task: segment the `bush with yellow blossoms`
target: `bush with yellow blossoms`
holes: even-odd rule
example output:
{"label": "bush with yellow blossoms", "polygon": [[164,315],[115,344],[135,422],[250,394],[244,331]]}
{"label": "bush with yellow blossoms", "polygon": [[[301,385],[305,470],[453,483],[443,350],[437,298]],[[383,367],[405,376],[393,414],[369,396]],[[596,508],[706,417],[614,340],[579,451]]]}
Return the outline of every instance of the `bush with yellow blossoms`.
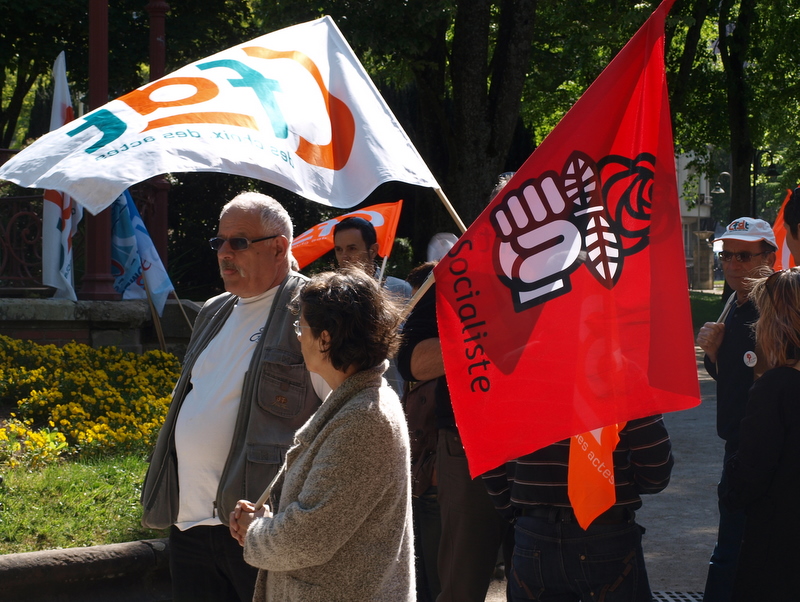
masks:
{"label": "bush with yellow blossoms", "polygon": [[0,464],[33,468],[52,462],[66,455],[82,458],[118,453],[147,453],[152,447],[165,417],[180,368],[179,360],[174,355],[155,350],[139,354],[112,347],[95,348],[73,342],[61,347],[14,339],[0,335],[0,407],[13,408],[10,419],[0,422]]}

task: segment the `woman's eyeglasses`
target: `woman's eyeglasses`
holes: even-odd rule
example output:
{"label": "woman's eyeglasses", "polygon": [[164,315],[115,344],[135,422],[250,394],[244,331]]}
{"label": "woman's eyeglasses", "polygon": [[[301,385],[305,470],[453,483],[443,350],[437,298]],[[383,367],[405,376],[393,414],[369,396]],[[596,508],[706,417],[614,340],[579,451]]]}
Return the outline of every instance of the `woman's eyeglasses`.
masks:
{"label": "woman's eyeglasses", "polygon": [[239,251],[247,249],[250,245],[254,243],[271,239],[278,237],[281,234],[277,234],[250,240],[243,237],[236,237],[228,238],[216,237],[209,239],[209,243],[213,251],[219,251],[226,241],[229,243],[230,247],[233,251]]}
{"label": "woman's eyeglasses", "polygon": [[293,325],[294,327],[295,332],[298,337],[302,335],[302,329],[305,328],[310,328],[310,326],[304,326],[300,324],[300,320],[296,320]]}

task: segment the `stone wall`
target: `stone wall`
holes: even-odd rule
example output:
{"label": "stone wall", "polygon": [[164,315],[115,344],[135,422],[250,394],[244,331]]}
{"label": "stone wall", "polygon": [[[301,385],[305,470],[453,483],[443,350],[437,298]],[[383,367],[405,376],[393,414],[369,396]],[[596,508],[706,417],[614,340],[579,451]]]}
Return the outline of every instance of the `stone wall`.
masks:
{"label": "stone wall", "polygon": [[[146,300],[108,301],[73,301],[62,299],[44,299],[0,298],[0,334],[20,339],[30,340],[42,344],[54,344],[60,346],[73,340],[93,347],[116,346],[128,351],[140,352],[161,347]],[[191,333],[188,321],[193,323],[202,304],[186,300],[168,300],[160,321],[167,349],[182,359]]]}
{"label": "stone wall", "polygon": [[168,539],[155,539],[109,545],[4,555],[0,556],[0,602],[145,602],[166,602],[172,599],[168,557]]}

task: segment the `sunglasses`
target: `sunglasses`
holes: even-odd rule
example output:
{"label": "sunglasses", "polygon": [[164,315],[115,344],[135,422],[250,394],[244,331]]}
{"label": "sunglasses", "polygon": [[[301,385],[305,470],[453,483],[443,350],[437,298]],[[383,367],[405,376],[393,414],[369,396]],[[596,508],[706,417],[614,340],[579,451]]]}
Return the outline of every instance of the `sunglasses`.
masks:
{"label": "sunglasses", "polygon": [[746,252],[740,252],[720,251],[718,254],[719,259],[724,262],[729,262],[735,257],[736,261],[740,263],[748,263],[755,257],[768,254],[769,252],[754,253]]}
{"label": "sunglasses", "polygon": [[236,237],[228,238],[216,237],[209,239],[209,243],[213,251],[219,251],[226,241],[229,243],[231,250],[236,251],[246,250],[250,245],[254,243],[271,239],[278,237],[281,234],[277,234],[250,240],[243,237]]}

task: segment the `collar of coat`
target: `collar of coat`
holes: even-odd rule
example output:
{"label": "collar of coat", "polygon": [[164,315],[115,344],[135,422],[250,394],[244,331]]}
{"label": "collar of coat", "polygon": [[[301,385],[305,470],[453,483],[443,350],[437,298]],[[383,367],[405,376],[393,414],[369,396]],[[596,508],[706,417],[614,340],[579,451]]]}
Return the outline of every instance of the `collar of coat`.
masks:
{"label": "collar of coat", "polygon": [[332,391],[309,421],[296,432],[295,438],[301,443],[307,444],[311,442],[334,415],[355,395],[365,389],[381,387],[383,374],[388,368],[389,363],[386,359],[384,362],[374,367],[357,372],[348,378],[336,389]]}

